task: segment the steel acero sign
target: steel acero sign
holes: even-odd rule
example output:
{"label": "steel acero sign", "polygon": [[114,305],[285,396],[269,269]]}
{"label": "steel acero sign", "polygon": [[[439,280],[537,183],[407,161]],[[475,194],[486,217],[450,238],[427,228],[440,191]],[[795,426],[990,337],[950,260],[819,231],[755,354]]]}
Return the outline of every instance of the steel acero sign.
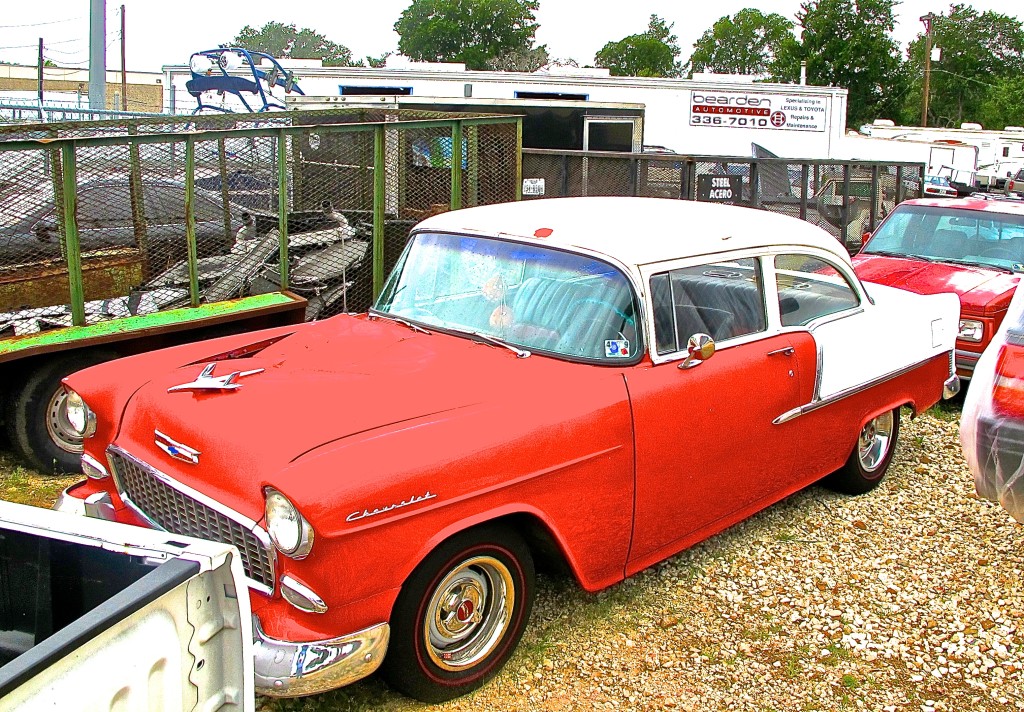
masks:
{"label": "steel acero sign", "polygon": [[693,91],[690,96],[690,126],[736,128],[824,132],[826,128],[827,107],[825,97],[801,95],[769,94],[755,94],[743,92]]}

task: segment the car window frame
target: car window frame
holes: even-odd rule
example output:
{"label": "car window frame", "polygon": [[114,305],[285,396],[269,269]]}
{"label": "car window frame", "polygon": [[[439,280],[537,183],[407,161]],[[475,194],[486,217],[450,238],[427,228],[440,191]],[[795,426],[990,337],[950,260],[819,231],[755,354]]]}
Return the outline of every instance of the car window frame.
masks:
{"label": "car window frame", "polygon": [[[825,250],[804,246],[793,245],[773,247],[766,256],[765,263],[764,279],[771,282],[770,287],[774,297],[774,311],[781,332],[812,331],[820,325],[847,318],[864,313],[866,304],[875,304],[862,282],[856,274],[852,265],[841,260],[835,255]],[[777,271],[775,267],[775,257],[782,255],[795,254],[822,260],[834,268],[846,282],[858,299],[858,304],[850,308],[817,317],[804,324],[786,326],[782,325],[777,282]]]}
{"label": "car window frame", "polygon": [[[481,233],[455,229],[413,228],[404,248],[388,276],[381,291],[371,308],[379,311],[379,299],[388,291],[391,281],[397,278],[399,268],[407,259],[416,237],[420,234],[434,233],[458,237],[489,239],[541,248],[589,258],[606,264],[621,274],[629,288],[638,313],[635,318],[637,335],[636,345],[631,356],[620,361],[576,356],[534,347],[529,349],[530,353],[557,359],[569,363],[598,366],[606,368],[634,367],[643,362],[653,335],[648,329],[650,314],[649,296],[643,284],[637,281],[636,268],[607,253],[580,247],[547,243],[542,240],[535,241],[502,234]],[[467,331],[422,322],[422,327],[464,338],[472,338]],[[420,324],[414,317],[402,316],[404,320]]]}
{"label": "car window frame", "polygon": [[769,285],[766,276],[764,258],[768,253],[766,248],[749,248],[733,251],[695,255],[640,265],[639,269],[643,285],[643,292],[645,304],[645,330],[647,337],[647,347],[650,359],[656,365],[678,362],[689,356],[684,343],[679,350],[661,354],[657,350],[653,297],[651,286],[652,277],[678,269],[698,266],[714,262],[744,259],[755,259],[762,284],[762,294],[765,304],[766,329],[717,342],[715,348],[732,348],[763,340],[780,332],[780,325],[777,300],[773,284]]}

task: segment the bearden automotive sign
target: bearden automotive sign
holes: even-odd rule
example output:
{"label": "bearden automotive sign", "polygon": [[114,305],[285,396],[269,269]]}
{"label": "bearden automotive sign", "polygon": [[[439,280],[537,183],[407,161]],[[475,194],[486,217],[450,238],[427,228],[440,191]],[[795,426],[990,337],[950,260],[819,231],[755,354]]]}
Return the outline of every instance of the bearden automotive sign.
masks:
{"label": "bearden automotive sign", "polygon": [[824,132],[826,128],[827,105],[825,97],[816,96],[707,91],[692,91],[690,107],[690,125],[695,126]]}

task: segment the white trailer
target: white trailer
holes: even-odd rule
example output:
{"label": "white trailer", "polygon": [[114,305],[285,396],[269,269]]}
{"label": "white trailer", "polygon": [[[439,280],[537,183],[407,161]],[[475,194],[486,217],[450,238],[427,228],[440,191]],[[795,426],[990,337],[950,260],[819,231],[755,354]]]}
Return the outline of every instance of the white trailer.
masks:
{"label": "white trailer", "polygon": [[[613,77],[604,70],[565,68],[549,73],[526,73],[467,71],[462,64],[413,64],[384,68],[303,67],[295,70],[306,97],[365,102],[368,96],[430,97],[442,102],[453,99],[588,102],[607,104],[643,104],[646,109],[643,143],[689,154],[749,156],[754,142],[782,157],[800,159],[829,158],[844,134],[847,93],[843,88],[749,82]],[[170,112],[189,113],[197,104],[184,85],[192,75],[188,66],[165,66],[164,71]],[[225,108],[234,108],[227,97]]]}
{"label": "white trailer", "polygon": [[985,130],[977,123],[965,123],[959,128],[900,126],[883,119],[861,127],[860,132],[870,137],[900,140],[935,142],[952,142],[972,145],[978,147],[978,172],[976,183],[983,188],[1002,188],[1006,178],[1011,176],[1024,166],[1024,126],[1008,126],[1001,130]]}
{"label": "white trailer", "polygon": [[835,157],[842,160],[857,160],[924,163],[926,175],[945,176],[951,183],[971,187],[975,184],[975,175],[979,168],[979,150],[977,146],[954,141],[933,141],[870,137],[857,134],[849,134],[836,146]]}

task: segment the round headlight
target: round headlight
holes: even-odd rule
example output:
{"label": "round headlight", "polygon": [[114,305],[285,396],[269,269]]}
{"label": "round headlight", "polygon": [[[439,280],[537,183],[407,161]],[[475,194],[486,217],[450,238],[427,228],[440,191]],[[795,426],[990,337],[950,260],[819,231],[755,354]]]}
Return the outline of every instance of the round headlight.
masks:
{"label": "round headlight", "polygon": [[95,432],[96,424],[95,415],[89,408],[80,395],[72,390],[68,390],[65,405],[68,423],[77,435],[84,438],[90,437]]}
{"label": "round headlight", "polygon": [[268,533],[275,547],[285,555],[295,558],[302,558],[310,551],[313,539],[313,530],[290,501],[281,493],[268,488],[266,492],[265,511]]}

